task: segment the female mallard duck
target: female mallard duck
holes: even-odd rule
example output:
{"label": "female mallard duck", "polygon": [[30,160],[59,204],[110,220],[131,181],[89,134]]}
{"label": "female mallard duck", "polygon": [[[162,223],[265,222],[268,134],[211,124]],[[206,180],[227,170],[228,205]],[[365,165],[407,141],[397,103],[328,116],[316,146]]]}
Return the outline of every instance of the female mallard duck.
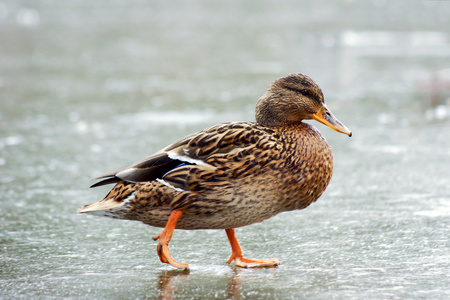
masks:
{"label": "female mallard duck", "polygon": [[331,149],[327,142],[314,127],[301,121],[307,119],[314,119],[337,131],[351,136],[351,131],[336,119],[325,105],[322,91],[312,79],[302,74],[291,74],[275,81],[256,104],[256,122],[236,122],[220,124],[191,135],[171,145],[149,157],[127,168],[102,175],[95,179],[103,179],[91,187],[113,183],[117,184],[103,200],[82,207],[78,212],[95,214],[120,219],[137,220],[149,225],[164,228],[153,240],[159,240],[157,252],[161,262],[168,263],[177,268],[188,269],[188,264],[179,263],[173,259],[168,248],[174,229],[225,229],[232,251],[228,264],[235,260],[238,267],[274,267],[282,262],[278,259],[248,259],[243,257],[241,248],[236,238],[234,228],[240,227],[263,221],[281,212],[305,208],[321,196],[331,179],[333,164]]}

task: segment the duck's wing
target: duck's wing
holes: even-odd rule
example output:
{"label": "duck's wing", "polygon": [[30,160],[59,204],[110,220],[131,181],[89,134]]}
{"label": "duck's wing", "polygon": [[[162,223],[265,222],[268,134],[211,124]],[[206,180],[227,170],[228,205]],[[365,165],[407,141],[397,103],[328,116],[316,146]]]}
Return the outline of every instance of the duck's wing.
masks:
{"label": "duck's wing", "polygon": [[172,158],[182,155],[184,160],[187,156],[192,160],[193,164],[179,166],[167,172],[162,178],[162,182],[179,190],[196,192],[220,186],[224,187],[232,181],[238,178],[257,175],[263,172],[264,167],[276,161],[276,156],[282,152],[282,147],[277,136],[272,130],[254,123],[236,122],[216,126],[199,133],[187,140],[183,140],[165,149]]}
{"label": "duck's wing", "polygon": [[[252,150],[261,151],[270,148],[277,147],[277,140],[269,129],[250,122],[236,122],[217,125],[189,136],[171,145],[149,157],[129,167],[116,171],[107,173],[94,179],[103,179],[90,187],[119,182],[121,180],[135,183],[160,179],[166,184],[177,189],[186,190],[190,189],[186,180],[191,172],[210,174],[207,176],[211,181],[217,168],[226,165],[228,169],[238,169],[242,167],[242,161],[253,161]],[[234,159],[234,164],[230,162],[235,157],[240,159]]]}

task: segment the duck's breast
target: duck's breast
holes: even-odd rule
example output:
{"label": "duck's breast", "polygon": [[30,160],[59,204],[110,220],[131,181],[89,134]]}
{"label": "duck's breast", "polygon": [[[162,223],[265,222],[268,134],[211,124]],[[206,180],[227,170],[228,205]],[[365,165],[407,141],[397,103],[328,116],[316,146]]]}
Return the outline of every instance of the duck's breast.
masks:
{"label": "duck's breast", "polygon": [[288,191],[285,195],[285,203],[287,210],[302,209],[306,207],[319,198],[325,190],[331,178],[333,169],[333,160],[331,148],[320,132],[311,125],[302,123],[302,124],[290,127],[284,130],[280,135],[283,144],[285,148],[284,152],[286,164],[285,168],[286,170],[285,190]]}

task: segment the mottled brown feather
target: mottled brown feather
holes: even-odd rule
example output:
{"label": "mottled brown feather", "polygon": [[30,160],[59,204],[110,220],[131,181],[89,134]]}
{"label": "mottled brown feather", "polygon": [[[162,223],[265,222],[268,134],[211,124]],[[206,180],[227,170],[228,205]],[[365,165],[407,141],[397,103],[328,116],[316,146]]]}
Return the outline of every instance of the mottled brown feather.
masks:
{"label": "mottled brown feather", "polygon": [[320,197],[331,179],[333,164],[331,149],[320,133],[312,125],[301,122],[324,107],[322,91],[310,78],[301,74],[291,74],[274,82],[268,90],[258,102],[256,116],[257,122],[239,122],[220,124],[191,135],[173,144],[144,160],[127,168],[105,174],[97,179],[104,179],[93,186],[113,182],[118,183],[103,200],[83,207],[78,212],[95,213],[111,217],[141,221],[151,226],[164,227],[172,210],[182,210],[183,214],[176,224],[177,229],[226,229],[239,227],[263,221],[281,212],[305,208]]}

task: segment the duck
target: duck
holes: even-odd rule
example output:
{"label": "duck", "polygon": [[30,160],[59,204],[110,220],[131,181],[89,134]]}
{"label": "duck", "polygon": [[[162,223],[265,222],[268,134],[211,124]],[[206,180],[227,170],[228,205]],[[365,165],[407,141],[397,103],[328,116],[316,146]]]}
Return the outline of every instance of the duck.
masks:
{"label": "duck", "polygon": [[333,158],[330,145],[316,128],[303,120],[315,120],[349,137],[353,133],[335,117],[325,104],[322,90],[310,77],[301,73],[292,73],[274,81],[256,103],[255,116],[256,122],[231,122],[219,124],[190,135],[174,143],[146,158],[128,167],[104,174],[96,178],[97,182],[90,187],[96,187],[108,184],[116,184],[103,199],[80,208],[77,213],[104,216],[117,219],[135,220],[154,227],[162,228],[162,232],[152,238],[157,242],[157,254],[161,262],[169,264],[176,268],[189,270],[189,265],[175,260],[168,249],[174,230],[220,229],[225,231],[231,247],[231,255],[226,264],[231,264],[234,259],[236,267],[246,268],[263,267],[275,267],[282,263],[280,259],[251,259],[244,257],[234,229],[264,221],[280,213],[306,208],[322,195],[330,181],[333,170]]}

